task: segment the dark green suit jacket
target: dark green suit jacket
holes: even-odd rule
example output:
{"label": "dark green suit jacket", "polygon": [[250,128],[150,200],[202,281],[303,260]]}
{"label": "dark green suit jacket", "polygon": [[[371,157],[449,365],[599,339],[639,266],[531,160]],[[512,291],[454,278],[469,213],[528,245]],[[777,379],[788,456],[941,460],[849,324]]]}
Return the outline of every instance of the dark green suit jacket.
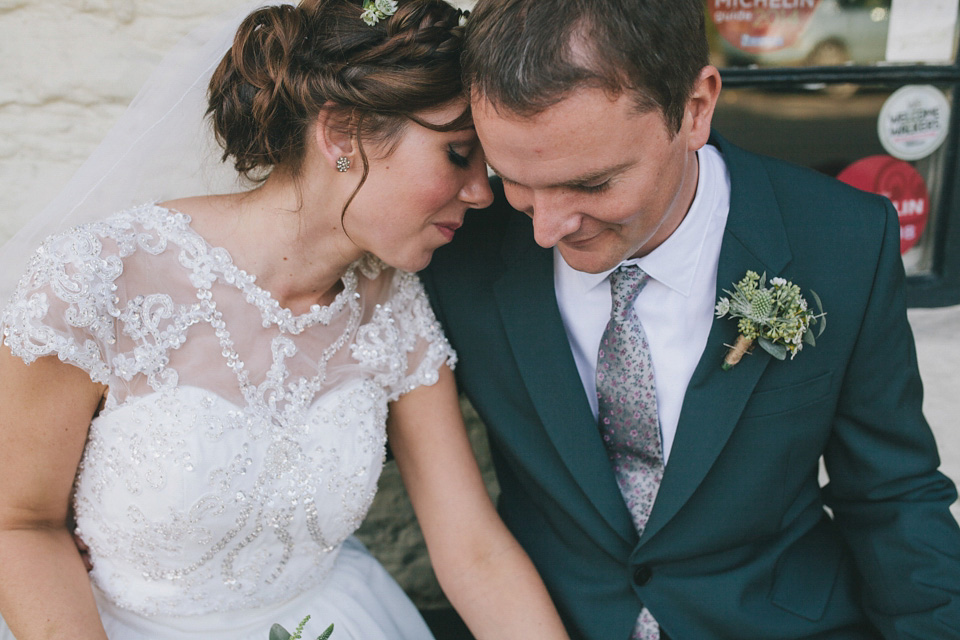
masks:
{"label": "dark green suit jacket", "polygon": [[[574,638],[627,640],[642,605],[646,605],[673,640],[737,639],[866,638],[960,638],[960,532],[947,507],[957,498],[953,484],[939,473],[936,446],[921,412],[922,390],[906,311],[896,212],[887,200],[858,191],[817,173],[743,151],[715,135],[732,178],[731,206],[719,261],[717,296],[751,270],[783,277],[821,296],[828,323],[815,348],[806,347],[794,360],[776,361],[759,348],[729,372],[720,369],[726,346],[736,340],[736,322],[716,319],[685,397],[676,437],[651,517],[639,540],[615,481],[564,332],[554,291],[552,251],[536,246],[529,218],[508,208],[501,191],[491,209],[471,213],[453,243],[438,251],[423,277],[438,316],[459,356],[457,380],[488,427],[501,490],[500,513],[539,569]],[[818,483],[818,461],[823,454],[831,481],[823,490]]]}

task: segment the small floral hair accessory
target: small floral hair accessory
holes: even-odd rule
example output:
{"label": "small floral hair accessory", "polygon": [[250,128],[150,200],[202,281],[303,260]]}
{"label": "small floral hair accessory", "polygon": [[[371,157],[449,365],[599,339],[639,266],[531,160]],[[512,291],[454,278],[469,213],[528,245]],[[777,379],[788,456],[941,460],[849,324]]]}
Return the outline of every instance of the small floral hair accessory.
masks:
{"label": "small floral hair accessory", "polygon": [[383,20],[390,16],[394,15],[397,9],[397,0],[364,0],[362,7],[363,11],[360,18],[369,26],[374,26],[381,20]]}

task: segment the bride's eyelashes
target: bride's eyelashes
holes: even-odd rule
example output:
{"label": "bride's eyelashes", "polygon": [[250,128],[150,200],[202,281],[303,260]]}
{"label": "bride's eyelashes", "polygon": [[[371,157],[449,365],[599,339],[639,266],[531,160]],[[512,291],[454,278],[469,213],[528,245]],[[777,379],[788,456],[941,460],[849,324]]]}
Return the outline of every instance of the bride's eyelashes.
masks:
{"label": "bride's eyelashes", "polygon": [[456,166],[460,168],[468,168],[470,163],[469,154],[466,156],[460,153],[455,149],[453,143],[448,146],[447,154],[450,161]]}

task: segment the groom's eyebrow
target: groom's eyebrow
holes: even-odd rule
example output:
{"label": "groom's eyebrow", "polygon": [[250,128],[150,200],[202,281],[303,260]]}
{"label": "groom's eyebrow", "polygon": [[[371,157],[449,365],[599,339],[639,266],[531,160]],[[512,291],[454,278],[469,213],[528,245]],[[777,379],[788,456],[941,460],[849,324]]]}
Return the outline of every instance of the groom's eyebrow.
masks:
{"label": "groom's eyebrow", "polygon": [[[547,185],[542,188],[579,188],[602,179],[611,177],[616,174],[621,172],[632,164],[630,160],[611,166],[577,176],[574,178],[560,182]],[[522,184],[507,177],[488,161],[487,164],[491,171],[503,181],[507,183],[520,185]]]}

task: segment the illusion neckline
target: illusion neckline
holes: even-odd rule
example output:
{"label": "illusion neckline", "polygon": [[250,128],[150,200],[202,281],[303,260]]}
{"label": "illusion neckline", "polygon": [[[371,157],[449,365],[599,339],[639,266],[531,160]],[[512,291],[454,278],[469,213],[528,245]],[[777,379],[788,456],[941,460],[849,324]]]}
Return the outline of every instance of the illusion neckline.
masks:
{"label": "illusion neckline", "polygon": [[[312,304],[306,312],[296,314],[287,307],[282,306],[272,292],[256,283],[257,276],[241,268],[235,263],[231,254],[226,248],[210,243],[192,224],[192,218],[189,214],[152,202],[151,206],[176,222],[178,227],[194,238],[211,258],[210,271],[216,274],[219,280],[240,290],[247,302],[259,310],[264,328],[276,325],[282,332],[295,335],[316,324],[328,325],[347,305],[350,299],[359,297],[357,290],[358,279],[357,270],[361,270],[368,278],[371,274],[370,265],[363,264],[364,257],[349,265],[340,280],[343,287],[328,305]],[[375,267],[377,275],[380,269]]]}

